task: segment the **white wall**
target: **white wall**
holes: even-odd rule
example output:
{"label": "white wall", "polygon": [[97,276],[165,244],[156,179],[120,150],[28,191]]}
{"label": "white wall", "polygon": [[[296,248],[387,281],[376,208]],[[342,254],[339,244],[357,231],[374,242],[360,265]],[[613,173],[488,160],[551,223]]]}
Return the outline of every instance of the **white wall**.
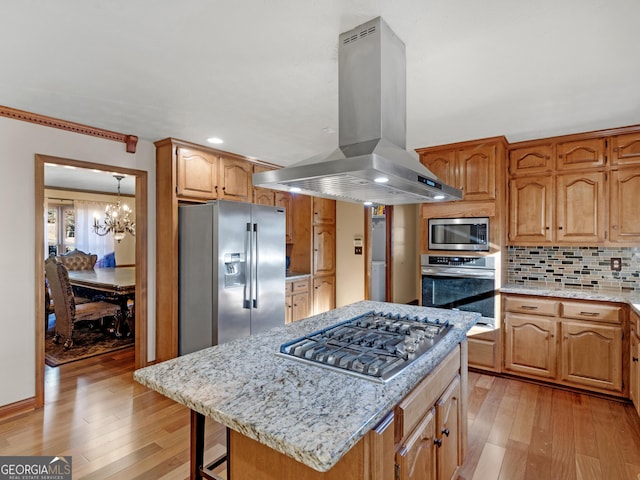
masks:
{"label": "white wall", "polygon": [[336,306],[340,307],[364,299],[364,255],[354,255],[354,237],[358,236],[364,239],[364,205],[338,201],[336,205]]}
{"label": "white wall", "polygon": [[2,310],[0,317],[0,387],[0,406],[30,398],[35,395],[35,322],[42,319],[35,319],[35,281],[34,272],[35,242],[41,240],[35,238],[35,198],[34,154],[41,154],[148,171],[148,351],[149,360],[155,359],[155,147],[151,142],[139,141],[136,154],[126,153],[125,144],[0,117],[0,164],[2,171],[0,178],[0,223],[2,230],[0,238],[0,303]]}

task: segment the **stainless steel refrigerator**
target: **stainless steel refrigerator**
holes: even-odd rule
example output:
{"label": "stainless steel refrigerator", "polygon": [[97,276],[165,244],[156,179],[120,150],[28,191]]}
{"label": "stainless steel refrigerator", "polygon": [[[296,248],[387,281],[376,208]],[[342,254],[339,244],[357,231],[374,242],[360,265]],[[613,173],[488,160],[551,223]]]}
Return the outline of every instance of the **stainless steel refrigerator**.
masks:
{"label": "stainless steel refrigerator", "polygon": [[[285,208],[268,206],[218,200],[198,205],[179,206],[179,356],[210,346],[219,344],[260,332],[284,324],[285,310]],[[163,268],[160,262],[156,268]]]}

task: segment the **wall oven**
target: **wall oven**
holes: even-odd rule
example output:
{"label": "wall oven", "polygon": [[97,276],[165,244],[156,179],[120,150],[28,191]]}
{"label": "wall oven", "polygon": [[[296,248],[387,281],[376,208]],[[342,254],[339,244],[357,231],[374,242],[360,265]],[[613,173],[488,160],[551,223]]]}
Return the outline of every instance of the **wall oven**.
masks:
{"label": "wall oven", "polygon": [[495,272],[495,258],[486,256],[447,256],[422,254],[421,259],[422,289],[422,305],[430,307],[461,310],[480,313],[483,317],[479,323],[495,328],[495,297],[496,293]]}
{"label": "wall oven", "polygon": [[490,247],[489,224],[489,217],[469,217],[467,218],[432,218],[428,219],[428,244],[429,250],[472,251],[489,251]]}

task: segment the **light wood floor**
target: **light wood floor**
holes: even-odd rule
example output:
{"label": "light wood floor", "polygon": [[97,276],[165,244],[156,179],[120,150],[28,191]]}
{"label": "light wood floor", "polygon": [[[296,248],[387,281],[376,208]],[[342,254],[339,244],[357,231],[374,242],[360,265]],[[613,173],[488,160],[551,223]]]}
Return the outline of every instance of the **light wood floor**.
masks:
{"label": "light wood floor", "polygon": [[[0,455],[73,455],[73,479],[154,479],[179,480],[188,478],[189,446],[189,413],[186,409],[132,381],[133,349],[106,357],[90,359],[54,368],[46,367],[46,406],[39,411],[0,422]],[[469,377],[469,449],[460,477],[466,480],[571,479],[640,480],[640,420],[630,405],[513,380],[472,373]],[[206,458],[212,459],[224,451],[225,431],[218,425],[210,422],[207,426]]]}

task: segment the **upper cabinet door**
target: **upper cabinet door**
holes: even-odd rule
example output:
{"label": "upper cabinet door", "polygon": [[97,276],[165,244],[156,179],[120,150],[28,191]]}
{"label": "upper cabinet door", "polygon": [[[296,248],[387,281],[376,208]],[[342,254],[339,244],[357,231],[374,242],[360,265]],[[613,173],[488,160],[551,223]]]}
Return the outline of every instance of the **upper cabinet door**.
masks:
{"label": "upper cabinet door", "polygon": [[[253,203],[263,205],[275,205],[275,191],[271,189],[257,187],[253,187]],[[258,173],[266,171],[272,170],[272,168],[266,167],[259,165],[253,165],[253,173]]]}
{"label": "upper cabinet door", "polygon": [[495,144],[485,144],[474,147],[459,150],[457,155],[458,159],[458,183],[463,193],[463,200],[494,200],[496,197],[496,148]]}
{"label": "upper cabinet door", "polygon": [[336,201],[319,197],[313,197],[313,225],[330,224],[335,224],[336,206]]}
{"label": "upper cabinet door", "polygon": [[557,144],[557,170],[583,169],[605,166],[605,138],[597,138],[595,139],[589,139],[560,143]]}
{"label": "upper cabinet door", "polygon": [[220,159],[220,181],[219,198],[229,200],[235,200],[245,202],[251,202],[252,198],[252,165],[245,161],[222,156]]}
{"label": "upper cabinet door", "polygon": [[444,183],[453,187],[458,188],[462,187],[458,183],[456,160],[456,151],[452,149],[435,152],[425,152],[420,155],[420,162]]}
{"label": "upper cabinet door", "polygon": [[553,220],[552,216],[553,194],[553,176],[539,176],[537,177],[524,177],[512,179],[509,184],[510,195],[509,224],[509,241],[513,243],[520,243],[532,245],[551,242],[553,238]]}
{"label": "upper cabinet door", "polygon": [[612,165],[640,165],[640,133],[632,133],[634,134],[629,134],[612,137],[611,142],[611,161]]}
{"label": "upper cabinet door", "polygon": [[636,247],[640,241],[640,203],[639,199],[640,185],[640,167],[636,168],[628,168],[612,171],[610,185],[610,221],[609,229],[611,242],[630,243]]}
{"label": "upper cabinet door", "polygon": [[289,244],[294,243],[294,232],[293,209],[293,200],[291,194],[287,193],[288,192],[276,191],[275,196],[274,205],[285,208],[286,212],[286,230],[285,243]]}
{"label": "upper cabinet door", "polygon": [[558,241],[567,242],[603,242],[605,238],[605,177],[604,172],[590,172],[592,173],[570,174],[557,175],[556,221],[556,237]]}
{"label": "upper cabinet door", "polygon": [[218,158],[214,155],[210,153],[182,147],[177,147],[177,195],[180,197],[206,200],[217,199],[217,174]]}
{"label": "upper cabinet door", "polygon": [[511,175],[532,174],[539,174],[553,171],[554,148],[553,144],[543,144],[534,146],[514,149],[509,152],[509,172]]}

